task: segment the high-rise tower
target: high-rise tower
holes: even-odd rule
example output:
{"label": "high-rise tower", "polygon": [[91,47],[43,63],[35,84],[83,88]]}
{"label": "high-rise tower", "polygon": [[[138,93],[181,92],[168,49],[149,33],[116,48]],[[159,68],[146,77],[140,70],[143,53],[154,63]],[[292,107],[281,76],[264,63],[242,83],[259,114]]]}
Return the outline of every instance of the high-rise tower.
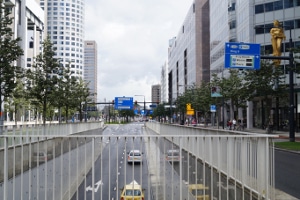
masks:
{"label": "high-rise tower", "polygon": [[85,41],[84,44],[84,80],[88,83],[88,87],[90,90],[91,96],[92,94],[91,99],[95,102],[97,102],[97,43],[94,41]]}
{"label": "high-rise tower", "polygon": [[65,65],[70,65],[73,76],[79,77],[83,78],[84,46],[84,15],[85,7],[84,0],[40,0],[40,6],[44,9],[45,13],[45,34],[50,37],[51,41],[56,49],[56,58],[60,59],[60,62]]}

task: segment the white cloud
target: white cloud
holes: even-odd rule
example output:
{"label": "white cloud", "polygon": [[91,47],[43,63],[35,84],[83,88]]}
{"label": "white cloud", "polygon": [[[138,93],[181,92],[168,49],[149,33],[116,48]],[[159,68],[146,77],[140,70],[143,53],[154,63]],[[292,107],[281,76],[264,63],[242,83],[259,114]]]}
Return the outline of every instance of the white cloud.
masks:
{"label": "white cloud", "polygon": [[98,47],[98,100],[101,101],[107,100],[108,101],[120,96],[127,96],[132,97],[137,94],[141,95],[145,95],[147,101],[151,99],[151,85],[160,83],[160,77],[161,67],[167,59],[168,47],[168,42],[172,37],[176,36],[193,1],[189,0],[174,1],[170,0],[108,0],[86,0],[85,40],[96,40]]}

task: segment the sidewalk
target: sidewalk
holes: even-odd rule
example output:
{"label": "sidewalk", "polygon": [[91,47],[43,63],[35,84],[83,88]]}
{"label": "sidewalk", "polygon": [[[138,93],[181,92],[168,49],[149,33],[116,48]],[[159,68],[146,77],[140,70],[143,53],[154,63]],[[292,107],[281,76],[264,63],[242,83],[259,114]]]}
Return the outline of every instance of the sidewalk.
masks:
{"label": "sidewalk", "polygon": [[[275,188],[275,200],[296,200],[298,199],[285,192]],[[278,135],[280,137],[275,139],[276,141],[281,142],[289,141],[289,131],[280,131],[274,130],[273,134],[269,134],[272,135]],[[242,132],[256,133],[259,134],[266,134],[266,130],[257,128],[253,128],[249,129],[245,128]],[[299,132],[295,132],[295,140],[296,142],[300,142],[300,134]],[[207,128],[217,128],[221,129],[223,128],[222,126],[216,127],[218,126],[213,127],[211,126],[207,126]],[[299,151],[292,151],[295,153],[300,153]],[[285,149],[284,151],[286,151]]]}
{"label": "sidewalk", "polygon": [[[289,131],[277,131],[275,128],[272,134],[269,135],[278,135],[280,140],[285,141],[289,141]],[[245,128],[245,129],[241,131],[244,132],[254,133],[263,134],[267,134],[266,130],[265,129],[257,128]],[[300,132],[295,132],[295,140],[296,142],[300,142]],[[221,126],[213,126],[209,124],[209,125],[206,126],[206,128],[212,128],[219,129],[223,129],[223,127]],[[197,124],[198,127],[205,127],[205,125],[203,124]],[[188,125],[191,126],[193,125]],[[227,128],[226,130],[228,130]]]}
{"label": "sidewalk", "polygon": [[[274,130],[272,134],[269,135],[278,135],[280,140],[281,139],[284,140],[289,141],[290,137],[290,135],[289,131],[280,131]],[[247,128],[243,131],[254,133],[267,134],[266,132],[267,131],[262,129],[256,128],[255,128],[247,129]],[[300,142],[300,132],[295,132],[295,140],[296,142]]]}

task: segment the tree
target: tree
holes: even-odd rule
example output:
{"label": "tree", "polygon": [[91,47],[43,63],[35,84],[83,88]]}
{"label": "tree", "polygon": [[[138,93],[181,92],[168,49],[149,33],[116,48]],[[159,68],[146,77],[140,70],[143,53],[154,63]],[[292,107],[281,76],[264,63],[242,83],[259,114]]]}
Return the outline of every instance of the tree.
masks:
{"label": "tree", "polygon": [[239,108],[245,108],[246,106],[246,102],[249,96],[247,92],[244,87],[245,81],[244,77],[243,76],[243,71],[238,70],[234,69],[230,69],[232,70],[229,70],[229,76],[220,78],[215,75],[213,77],[212,82],[212,86],[219,86],[221,89],[222,98],[218,98],[218,104],[221,104],[220,100],[227,102],[229,106],[231,115],[230,118],[234,119],[233,118],[237,117],[237,113],[236,113]]}
{"label": "tree", "polygon": [[26,94],[24,92],[25,90],[24,85],[21,80],[22,79],[16,79],[17,86],[15,88],[12,93],[12,97],[8,98],[7,97],[5,101],[6,105],[6,111],[7,111],[12,114],[13,112],[15,117],[14,116],[15,125],[17,125],[17,119],[22,115],[24,116],[25,113],[21,111],[23,111],[25,107],[28,107],[29,103],[26,98]]}
{"label": "tree", "polygon": [[53,105],[53,101],[51,101],[51,97],[57,90],[57,79],[55,73],[54,73],[59,66],[58,59],[54,58],[55,54],[52,44],[49,37],[44,40],[43,45],[43,49],[41,53],[36,57],[32,68],[27,71],[27,77],[29,81],[30,85],[28,86],[29,91],[29,95],[32,100],[32,104],[35,104],[37,108],[40,106],[42,107],[43,124],[47,123],[46,122],[47,106]]}
{"label": "tree", "polygon": [[127,123],[129,122],[129,117],[134,117],[134,111],[132,110],[121,110],[119,111],[120,117],[124,117],[125,118]]}
{"label": "tree", "polygon": [[210,113],[210,106],[211,104],[215,104],[217,103],[212,101],[214,100],[211,96],[211,84],[207,82],[203,82],[199,88],[197,88],[195,92],[196,96],[195,95],[194,109],[200,112],[203,116],[205,120],[205,124]]}
{"label": "tree", "polygon": [[69,65],[63,66],[61,63],[55,71],[56,76],[54,77],[56,82],[56,91],[58,92],[52,93],[51,94],[51,101],[53,101],[53,104],[58,108],[59,112],[59,122],[61,122],[62,108],[64,108],[65,114],[64,113],[65,118],[65,121],[68,122],[69,112],[70,108],[71,109],[77,108],[77,105],[73,103],[73,98],[75,98],[77,92],[76,91],[77,81],[76,77],[72,76],[72,73],[70,69],[70,65],[71,63],[67,64]]}
{"label": "tree", "polygon": [[10,18],[8,9],[5,9],[4,5],[3,0],[0,0],[0,126],[2,127],[3,123],[2,108],[2,97],[7,98],[11,97],[12,92],[16,86],[15,78],[20,74],[20,67],[15,66],[17,59],[23,54],[23,50],[21,48],[18,43],[21,39],[19,38],[13,39],[14,35],[12,29],[12,18]]}
{"label": "tree", "polygon": [[[281,68],[276,66],[271,65],[270,62],[261,62],[261,66],[260,70],[246,71],[244,76],[245,84],[244,89],[247,94],[249,94],[248,100],[254,100],[254,98],[258,98],[262,101],[266,102],[265,107],[266,112],[263,114],[263,119],[262,123],[265,123],[265,119],[269,119],[271,111],[273,99],[284,99],[283,103],[287,103],[285,100],[287,98],[288,92],[287,85],[284,84],[282,78],[283,72]],[[266,114],[265,118],[264,114]]]}
{"label": "tree", "polygon": [[158,121],[161,121],[162,118],[165,118],[167,113],[166,112],[165,105],[167,104],[163,103],[165,104],[158,104],[156,108],[154,109],[153,114],[153,118],[157,118]]}
{"label": "tree", "polygon": [[84,120],[83,119],[83,104],[87,105],[87,103],[91,102],[91,99],[87,98],[92,94],[89,92],[88,83],[84,82],[83,79],[80,78],[76,83],[75,88],[76,86],[76,88],[72,94],[72,105],[77,105],[77,106],[79,113],[80,121]]}

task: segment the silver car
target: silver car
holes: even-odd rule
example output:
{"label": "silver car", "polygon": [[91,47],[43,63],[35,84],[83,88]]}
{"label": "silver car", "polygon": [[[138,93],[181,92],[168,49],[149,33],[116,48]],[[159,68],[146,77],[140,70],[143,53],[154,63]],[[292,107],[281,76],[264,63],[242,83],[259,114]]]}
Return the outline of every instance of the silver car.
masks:
{"label": "silver car", "polygon": [[142,163],[142,152],[139,150],[132,150],[128,153],[127,162],[129,163],[133,163],[137,162],[138,163]]}
{"label": "silver car", "polygon": [[180,154],[179,150],[168,150],[167,153],[166,160],[170,162],[179,162],[180,160]]}

